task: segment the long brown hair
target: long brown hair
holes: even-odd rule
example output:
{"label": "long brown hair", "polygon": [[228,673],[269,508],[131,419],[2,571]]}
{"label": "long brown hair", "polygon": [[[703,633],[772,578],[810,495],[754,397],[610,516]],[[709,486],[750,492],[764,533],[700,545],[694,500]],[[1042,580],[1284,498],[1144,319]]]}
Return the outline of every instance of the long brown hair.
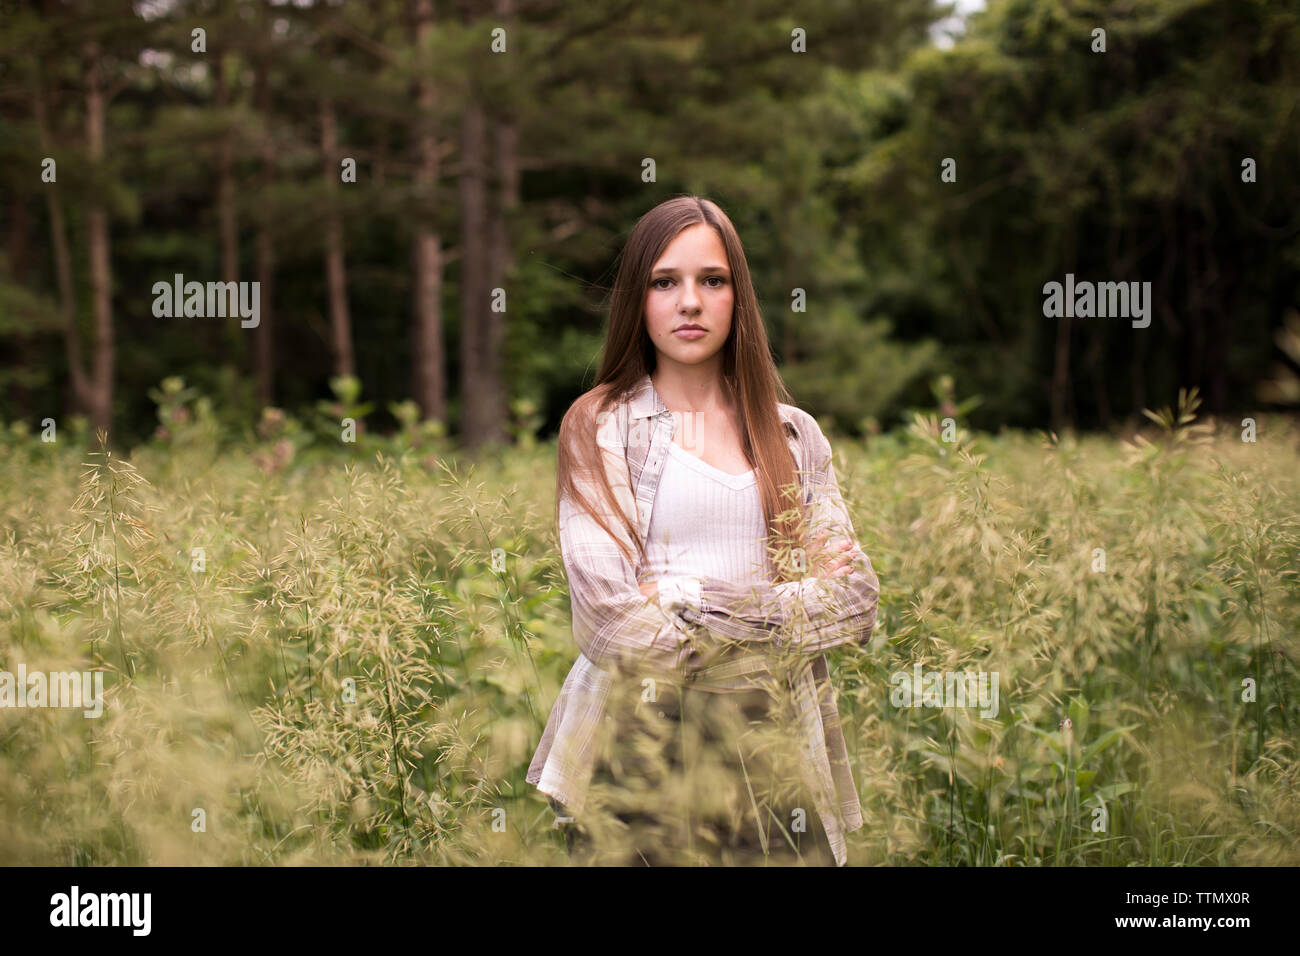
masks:
{"label": "long brown hair", "polygon": [[558,439],[556,510],[566,494],[618,542],[629,562],[636,563],[623,538],[614,532],[580,491],[574,479],[575,470],[593,477],[611,511],[618,514],[641,559],[646,551],[633,518],[618,507],[604,470],[596,436],[596,417],[632,391],[656,366],[656,352],[645,325],[644,306],[653,266],[680,231],[698,224],[707,224],[718,234],[725,248],[734,288],[732,325],[722,353],[723,387],[735,402],[744,455],[756,472],[768,533],[767,545],[779,580],[791,579],[787,548],[806,546],[806,529],[796,469],[778,411],[778,401],[793,402],[773,360],[744,251],[731,219],[714,202],[697,196],[681,196],[661,203],[639,218],[624,247],[609,301],[609,326],[595,385],[573,402],[561,423]]}

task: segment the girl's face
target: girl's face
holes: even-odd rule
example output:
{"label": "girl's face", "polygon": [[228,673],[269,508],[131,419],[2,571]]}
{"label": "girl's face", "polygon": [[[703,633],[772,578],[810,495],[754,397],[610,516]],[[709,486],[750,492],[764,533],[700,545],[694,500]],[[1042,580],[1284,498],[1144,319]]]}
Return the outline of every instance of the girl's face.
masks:
{"label": "girl's face", "polygon": [[[675,237],[652,267],[644,308],[646,327],[656,349],[658,360],[698,366],[719,356],[730,332],[734,298],[732,280],[723,243],[713,228],[705,224],[698,224],[685,229]],[[703,331],[690,331],[692,326]]]}

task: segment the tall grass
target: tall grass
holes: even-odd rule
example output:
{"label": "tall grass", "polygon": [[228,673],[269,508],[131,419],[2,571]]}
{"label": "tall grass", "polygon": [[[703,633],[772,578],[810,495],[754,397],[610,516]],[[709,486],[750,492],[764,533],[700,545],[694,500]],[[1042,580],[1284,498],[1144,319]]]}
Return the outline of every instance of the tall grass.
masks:
{"label": "tall grass", "polygon": [[[103,670],[104,716],[59,709],[0,709],[0,862],[92,864],[562,864],[570,862],[544,799],[522,778],[574,656],[562,562],[552,526],[555,446],[541,442],[472,463],[453,454],[440,434],[406,421],[399,436],[339,444],[329,420],[303,424],[273,413],[250,436],[225,436],[200,398],[164,388],[159,437],[122,458],[75,431],[47,444],[12,430],[0,437],[0,670]],[[834,653],[831,666],[867,824],[850,835],[851,863],[992,865],[1271,864],[1300,862],[1300,778],[1296,758],[1300,453],[1293,424],[1265,418],[1254,444],[1232,428],[1196,423],[1194,395],[1135,438],[959,434],[946,442],[934,417],[862,444],[835,441],[840,484],[881,583],[880,621],[869,648]],[[892,706],[890,677],[920,661],[927,670],[997,672],[1000,712]]]}

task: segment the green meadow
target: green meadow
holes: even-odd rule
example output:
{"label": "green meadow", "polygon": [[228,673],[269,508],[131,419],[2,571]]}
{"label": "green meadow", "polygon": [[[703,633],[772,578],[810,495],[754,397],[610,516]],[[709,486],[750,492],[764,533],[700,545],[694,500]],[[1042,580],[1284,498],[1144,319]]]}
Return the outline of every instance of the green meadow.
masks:
{"label": "green meadow", "polygon": [[[163,429],[127,454],[105,450],[83,426],[60,431],[54,440],[5,427],[0,447],[0,671],[103,671],[103,716],[58,707],[0,709],[0,861],[6,864],[203,865],[371,864],[564,865],[571,863],[545,800],[523,777],[576,650],[553,512],[555,443],[522,437],[512,449],[471,459],[409,417],[397,434],[341,441],[337,420],[302,421],[271,411],[251,434],[229,434],[205,400],[170,382],[159,395]],[[1194,396],[1129,437],[949,432],[930,414],[862,442],[831,436],[840,486],[881,584],[878,624],[869,644],[829,656],[867,825],[849,835],[851,865],[1300,865],[1300,772],[1297,768],[1300,630],[1300,430],[1286,417],[1262,417],[1250,442],[1238,423],[1200,420]],[[1000,708],[897,706],[891,678],[927,671],[996,673]]]}

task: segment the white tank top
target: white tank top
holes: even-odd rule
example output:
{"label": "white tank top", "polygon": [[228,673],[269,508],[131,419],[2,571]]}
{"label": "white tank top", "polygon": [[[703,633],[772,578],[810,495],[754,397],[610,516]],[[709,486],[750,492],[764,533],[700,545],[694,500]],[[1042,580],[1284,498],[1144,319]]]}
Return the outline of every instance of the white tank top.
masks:
{"label": "white tank top", "polygon": [[729,581],[770,580],[771,567],[764,540],[767,532],[755,470],[734,476],[709,464],[670,441],[661,479],[656,489],[646,541],[647,566],[642,580],[651,581],[667,575],[709,576]]}

